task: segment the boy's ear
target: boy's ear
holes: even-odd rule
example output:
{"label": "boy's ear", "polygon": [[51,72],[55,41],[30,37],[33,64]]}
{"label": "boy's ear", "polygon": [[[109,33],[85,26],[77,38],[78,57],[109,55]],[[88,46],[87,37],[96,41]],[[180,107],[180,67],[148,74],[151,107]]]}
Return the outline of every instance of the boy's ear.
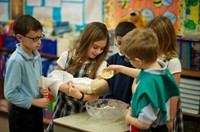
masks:
{"label": "boy's ear", "polygon": [[20,34],[16,34],[15,37],[21,42],[23,38],[24,37]]}
{"label": "boy's ear", "polygon": [[139,64],[142,64],[142,60],[138,58],[134,58],[134,61]]}

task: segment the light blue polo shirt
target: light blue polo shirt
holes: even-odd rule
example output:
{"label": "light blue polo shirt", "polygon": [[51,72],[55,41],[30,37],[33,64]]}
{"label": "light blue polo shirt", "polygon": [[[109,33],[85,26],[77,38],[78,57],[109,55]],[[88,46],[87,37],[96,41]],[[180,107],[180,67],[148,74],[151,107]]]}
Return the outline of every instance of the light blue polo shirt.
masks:
{"label": "light blue polo shirt", "polygon": [[11,56],[6,65],[6,73],[4,83],[4,95],[7,100],[13,104],[17,106],[22,107],[28,109],[31,107],[33,98],[37,98],[41,97],[39,90],[39,87],[40,77],[42,74],[42,66],[41,59],[40,55],[38,51],[33,51],[34,57],[35,58],[30,58],[24,50],[17,43],[17,47],[15,51]]}

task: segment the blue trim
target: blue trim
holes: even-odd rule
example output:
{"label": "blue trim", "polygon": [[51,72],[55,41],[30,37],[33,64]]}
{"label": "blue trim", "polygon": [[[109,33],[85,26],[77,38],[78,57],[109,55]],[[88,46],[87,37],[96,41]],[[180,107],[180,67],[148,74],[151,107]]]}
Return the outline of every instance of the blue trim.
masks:
{"label": "blue trim", "polygon": [[33,8],[35,7],[29,6],[24,7],[26,8],[25,13],[26,14],[32,15],[33,17]]}
{"label": "blue trim", "polygon": [[104,10],[105,4],[104,0],[102,0],[102,22],[104,23],[105,22],[104,17],[105,11]]}
{"label": "blue trim", "polygon": [[53,20],[57,22],[61,22],[61,8],[53,8]]}

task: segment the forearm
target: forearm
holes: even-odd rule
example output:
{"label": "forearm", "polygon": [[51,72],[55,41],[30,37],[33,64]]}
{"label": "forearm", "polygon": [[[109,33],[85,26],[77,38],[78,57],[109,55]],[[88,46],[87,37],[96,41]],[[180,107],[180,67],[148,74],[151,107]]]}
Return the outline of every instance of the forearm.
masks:
{"label": "forearm", "polygon": [[134,78],[136,78],[140,71],[139,69],[126,67],[127,66],[120,66],[119,68],[119,72],[120,72]]}
{"label": "forearm", "polygon": [[67,94],[68,94],[69,90],[69,87],[65,87],[66,85],[65,86],[61,84],[59,88],[59,91],[64,93]]}
{"label": "forearm", "polygon": [[79,92],[79,93],[72,95],[72,97],[73,97],[80,100],[81,98],[83,101],[94,100],[99,98],[99,96],[95,94],[87,94]]}
{"label": "forearm", "polygon": [[146,130],[150,128],[150,125],[144,123],[140,121],[136,118],[133,117],[129,115],[127,116],[126,117],[126,122],[131,125],[132,125],[137,128],[142,130]]}
{"label": "forearm", "polygon": [[175,96],[171,98],[170,101],[170,120],[168,121],[173,121],[174,120],[176,116],[177,106],[179,98],[178,96]]}

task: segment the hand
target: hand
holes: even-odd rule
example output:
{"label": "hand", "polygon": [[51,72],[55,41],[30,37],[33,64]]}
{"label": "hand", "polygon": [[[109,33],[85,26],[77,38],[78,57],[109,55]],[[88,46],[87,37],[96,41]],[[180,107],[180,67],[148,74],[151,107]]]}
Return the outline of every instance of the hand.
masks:
{"label": "hand", "polygon": [[68,95],[69,95],[69,89],[73,84],[73,82],[71,81],[67,81],[69,82],[66,82],[60,85],[59,90]]}
{"label": "hand", "polygon": [[48,88],[42,88],[41,87],[40,92],[43,96],[43,97],[48,98],[49,91]]}
{"label": "hand", "polygon": [[125,117],[125,120],[127,125],[130,125],[129,120],[130,116],[131,118],[131,114],[132,112],[131,107],[129,107],[128,111]]}
{"label": "hand", "polygon": [[118,65],[112,65],[114,64],[110,65],[104,69],[109,69],[114,70],[114,74],[120,73],[119,72],[119,68],[122,66]]}
{"label": "hand", "polygon": [[34,99],[32,100],[32,104],[35,106],[43,108],[47,108],[48,106],[49,101],[48,98],[43,97],[45,98]]}
{"label": "hand", "polygon": [[79,99],[83,96],[82,95],[80,91],[77,87],[72,84],[71,86],[70,84],[69,93],[68,95],[73,97],[77,99]]}
{"label": "hand", "polygon": [[174,124],[173,120],[169,120],[171,121],[167,121],[166,126],[167,124],[168,132],[173,132]]}

